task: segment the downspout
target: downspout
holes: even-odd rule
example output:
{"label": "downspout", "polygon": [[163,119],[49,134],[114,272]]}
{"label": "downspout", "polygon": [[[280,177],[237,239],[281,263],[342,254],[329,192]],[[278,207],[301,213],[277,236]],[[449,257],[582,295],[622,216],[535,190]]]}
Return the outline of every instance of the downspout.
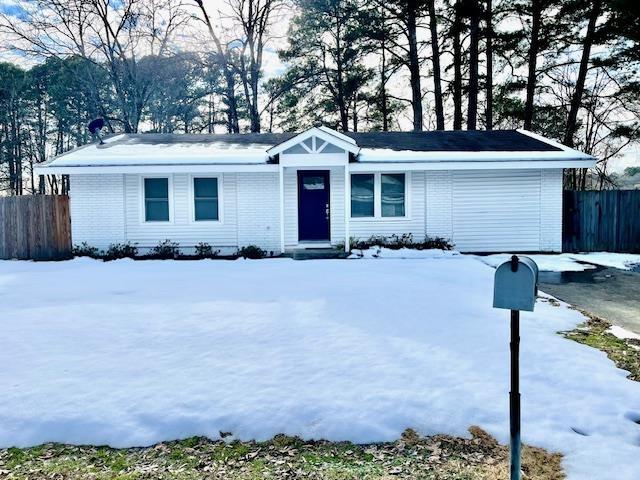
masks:
{"label": "downspout", "polygon": [[280,216],[280,246],[281,254],[285,254],[285,240],[284,217],[284,180],[283,176],[284,172],[284,168],[280,162],[279,165],[279,186],[280,194],[279,198]]}
{"label": "downspout", "polygon": [[348,158],[344,169],[345,175],[345,184],[344,188],[345,194],[344,204],[345,222],[345,252],[348,253],[350,252],[350,199],[351,195],[350,191],[351,187],[350,185],[349,164]]}

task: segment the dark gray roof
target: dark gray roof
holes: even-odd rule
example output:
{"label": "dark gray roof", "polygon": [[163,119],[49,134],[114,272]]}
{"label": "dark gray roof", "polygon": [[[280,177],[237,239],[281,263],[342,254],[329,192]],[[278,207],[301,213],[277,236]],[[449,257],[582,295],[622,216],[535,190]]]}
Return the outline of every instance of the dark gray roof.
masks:
{"label": "dark gray roof", "polygon": [[385,148],[395,150],[424,151],[465,151],[472,152],[495,151],[558,151],[562,149],[514,130],[470,131],[459,131],[395,132],[344,133],[354,139],[360,148]]}
{"label": "dark gray roof", "polygon": [[[561,151],[559,148],[514,130],[494,130],[492,131],[436,131],[414,132],[377,132],[363,133],[345,132],[344,134],[354,139],[358,147],[362,148],[419,151],[458,151],[475,152],[498,151]],[[130,134],[111,145],[126,144],[168,145],[180,143],[229,145],[229,148],[239,148],[262,145],[272,147],[288,140],[298,134],[297,132],[281,133],[206,134]],[[109,148],[111,144],[107,143],[99,148]]]}

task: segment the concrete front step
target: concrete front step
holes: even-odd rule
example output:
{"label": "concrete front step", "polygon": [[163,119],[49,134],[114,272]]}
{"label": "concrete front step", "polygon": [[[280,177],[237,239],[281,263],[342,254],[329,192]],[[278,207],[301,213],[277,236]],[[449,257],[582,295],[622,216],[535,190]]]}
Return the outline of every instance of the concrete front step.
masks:
{"label": "concrete front step", "polygon": [[294,260],[301,260],[324,259],[338,259],[345,258],[349,255],[342,249],[322,248],[318,248],[316,249],[295,249],[289,252]]}

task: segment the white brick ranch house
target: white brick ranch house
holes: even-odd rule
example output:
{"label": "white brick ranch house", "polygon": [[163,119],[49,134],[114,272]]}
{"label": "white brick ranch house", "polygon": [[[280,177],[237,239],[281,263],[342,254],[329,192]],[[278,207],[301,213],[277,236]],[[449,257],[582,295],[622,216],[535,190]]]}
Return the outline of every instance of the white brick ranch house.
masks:
{"label": "white brick ranch house", "polygon": [[319,126],[301,133],[193,135],[163,134],[124,134],[108,138],[103,145],[93,144],[77,148],[37,167],[38,174],[69,174],[73,242],[105,248],[112,243],[133,242],[143,249],[169,238],[183,248],[192,247],[202,241],[226,252],[251,244],[276,253],[294,249],[349,245],[348,239],[411,233],[417,241],[427,236],[445,237],[460,251],[561,251],[562,229],[562,169],[594,167],[595,158],[526,131],[461,131],[342,133]]}

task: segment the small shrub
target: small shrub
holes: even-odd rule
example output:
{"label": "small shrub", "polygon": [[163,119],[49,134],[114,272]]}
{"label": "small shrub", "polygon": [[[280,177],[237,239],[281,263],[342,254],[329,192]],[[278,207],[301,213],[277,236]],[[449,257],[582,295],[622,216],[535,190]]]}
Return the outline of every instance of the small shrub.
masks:
{"label": "small shrub", "polygon": [[135,244],[131,244],[130,242],[119,244],[121,243],[111,244],[105,253],[105,260],[112,260],[126,258],[132,258],[136,257],[138,253],[138,249]]}
{"label": "small shrub", "polygon": [[200,242],[195,246],[195,250],[196,256],[204,258],[210,258],[217,257],[221,250],[213,250],[212,246],[204,242]]}
{"label": "small shrub", "polygon": [[151,256],[162,259],[172,259],[176,257],[179,253],[179,245],[177,242],[173,242],[168,239],[159,242],[157,246],[153,247],[151,251]]}
{"label": "small shrub", "polygon": [[350,238],[351,249],[356,249],[363,250],[375,246],[383,247],[396,250],[403,248],[408,248],[420,250],[432,249],[449,250],[453,250],[453,245],[446,239],[439,237],[426,237],[423,241],[417,242],[413,239],[413,235],[410,233],[400,235],[394,234],[389,237],[379,236],[372,236],[365,240]]}
{"label": "small shrub", "polygon": [[264,250],[254,245],[250,245],[240,248],[237,253],[238,256],[247,259],[260,259],[264,258],[268,253]]}
{"label": "small shrub", "polygon": [[90,246],[87,242],[83,242],[79,245],[74,245],[72,251],[73,256],[81,257],[101,258],[102,252],[96,247]]}

